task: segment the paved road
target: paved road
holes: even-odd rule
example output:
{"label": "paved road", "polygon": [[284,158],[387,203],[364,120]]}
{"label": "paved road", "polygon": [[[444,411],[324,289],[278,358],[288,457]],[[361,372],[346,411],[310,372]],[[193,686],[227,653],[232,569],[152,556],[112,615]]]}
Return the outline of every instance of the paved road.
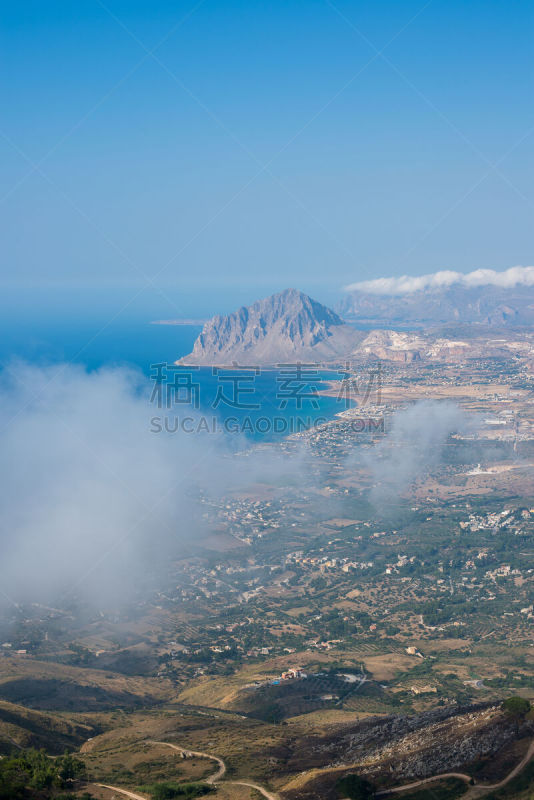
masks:
{"label": "paved road", "polygon": [[351,688],[346,694],[341,696],[337,702],[336,700],[335,706],[339,706],[343,704],[350,696],[360,690],[360,689],[368,680],[367,675],[363,674],[359,681],[357,683],[353,684]]}

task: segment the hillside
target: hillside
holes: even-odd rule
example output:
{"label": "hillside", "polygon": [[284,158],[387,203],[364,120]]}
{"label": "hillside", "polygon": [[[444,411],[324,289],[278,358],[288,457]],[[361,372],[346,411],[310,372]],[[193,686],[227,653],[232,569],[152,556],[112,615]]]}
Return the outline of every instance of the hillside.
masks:
{"label": "hillside", "polygon": [[445,324],[458,323],[480,326],[500,327],[529,326],[534,323],[534,287],[528,286],[505,288],[494,286],[484,286],[474,287],[455,284],[439,288],[428,288],[397,294],[380,293],[357,289],[349,292],[339,306],[339,312],[346,320],[374,325],[378,327],[394,325],[405,327],[431,327]]}
{"label": "hillside", "polygon": [[95,728],[89,724],[75,722],[57,714],[45,713],[26,708],[22,706],[0,700],[0,753],[7,754],[15,749],[32,747],[39,749],[43,748],[52,753],[61,753],[65,750],[77,747],[97,732]]}

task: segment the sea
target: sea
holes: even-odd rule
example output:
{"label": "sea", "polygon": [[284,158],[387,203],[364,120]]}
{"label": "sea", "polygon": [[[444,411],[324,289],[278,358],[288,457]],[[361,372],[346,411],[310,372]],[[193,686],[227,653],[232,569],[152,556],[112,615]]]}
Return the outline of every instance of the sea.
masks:
{"label": "sea", "polygon": [[113,367],[125,367],[136,370],[143,375],[154,407],[151,419],[154,429],[176,433],[183,425],[188,430],[196,426],[206,430],[238,435],[256,441],[273,441],[328,421],[348,407],[345,399],[319,394],[328,381],[342,377],[342,373],[301,365],[286,365],[278,369],[246,369],[176,368],[174,362],[191,351],[201,328],[200,324],[167,325],[154,323],[146,316],[140,315],[112,317],[84,315],[25,315],[22,319],[10,313],[0,321],[0,371],[8,364],[12,367],[21,361],[39,365],[71,363],[90,371]]}

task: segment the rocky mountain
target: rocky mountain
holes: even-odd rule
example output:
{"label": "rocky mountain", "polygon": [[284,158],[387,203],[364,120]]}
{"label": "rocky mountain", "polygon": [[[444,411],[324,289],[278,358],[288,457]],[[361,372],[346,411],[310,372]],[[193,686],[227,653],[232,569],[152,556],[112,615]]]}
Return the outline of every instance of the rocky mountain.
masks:
{"label": "rocky mountain", "polygon": [[[422,326],[417,330],[405,331],[382,329],[362,331],[345,322],[335,312],[295,289],[289,289],[224,316],[215,316],[205,324],[194,345],[192,353],[180,360],[179,364],[228,366],[234,363],[244,366],[271,365],[300,361],[317,363],[340,362],[372,362],[378,360],[401,363],[424,362],[460,363],[470,359],[495,358],[506,360],[512,357],[532,358],[534,354],[534,338],[531,332],[500,329],[498,334],[486,324],[442,327]],[[374,310],[386,312],[384,296],[373,295],[378,304]],[[440,314],[444,317],[452,311],[448,305]],[[404,296],[394,298],[399,302],[406,300]],[[401,313],[399,305],[391,313]],[[433,309],[429,300],[428,313]]]}
{"label": "rocky mountain", "polygon": [[509,289],[491,285],[475,287],[454,284],[438,288],[427,288],[401,294],[384,294],[356,290],[348,293],[340,305],[339,312],[348,321],[364,323],[384,327],[395,325],[430,327],[453,323],[498,327],[528,326],[534,324],[534,286],[517,286]]}
{"label": "rocky mountain", "polygon": [[328,361],[345,356],[352,351],[363,338],[363,334],[346,324],[335,312],[296,289],[288,289],[225,316],[216,316],[207,322],[195,343],[191,354],[180,360],[180,364],[211,365],[229,365],[235,362],[241,365],[262,365],[297,361]]}

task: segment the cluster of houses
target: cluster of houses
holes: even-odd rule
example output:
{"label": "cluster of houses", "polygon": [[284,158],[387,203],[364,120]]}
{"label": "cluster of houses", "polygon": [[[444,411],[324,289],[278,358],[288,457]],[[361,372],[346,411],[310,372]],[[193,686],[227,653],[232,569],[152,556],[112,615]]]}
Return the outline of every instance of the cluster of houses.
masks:
{"label": "cluster of houses", "polygon": [[323,650],[328,651],[335,648],[339,644],[340,644],[345,640],[341,639],[335,639],[323,641],[320,641],[313,639],[304,642],[304,644],[307,648],[311,648]]}
{"label": "cluster of houses", "polygon": [[415,556],[409,557],[406,555],[398,555],[397,562],[393,564],[388,564],[385,569],[385,574],[389,575],[398,573],[400,569],[408,564],[411,564],[415,562]]}
{"label": "cluster of houses", "polygon": [[516,569],[512,569],[510,565],[501,565],[493,570],[486,571],[485,576],[486,578],[494,580],[499,577],[508,577],[521,574],[520,570]]}
{"label": "cluster of houses", "polygon": [[[500,512],[491,512],[485,515],[477,515],[471,514],[468,519],[459,523],[461,529],[465,531],[476,532],[486,530],[496,530],[509,527],[521,521],[516,519],[517,512],[510,509],[504,509]],[[534,509],[523,509],[520,514],[520,518],[524,521],[529,520],[532,514],[534,514]]]}
{"label": "cluster of houses", "polygon": [[371,561],[356,561],[346,557],[312,556],[305,556],[301,551],[290,553],[285,559],[285,565],[294,564],[302,568],[318,569],[321,573],[331,570],[340,570],[343,572],[348,573],[354,570],[362,570],[372,568],[375,562]]}

